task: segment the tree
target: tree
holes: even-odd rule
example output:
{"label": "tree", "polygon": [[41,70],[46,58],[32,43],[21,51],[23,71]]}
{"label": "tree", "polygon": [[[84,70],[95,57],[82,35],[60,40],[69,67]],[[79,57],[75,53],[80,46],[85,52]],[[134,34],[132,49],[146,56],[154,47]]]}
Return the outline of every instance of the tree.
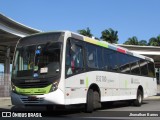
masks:
{"label": "tree", "polygon": [[88,26],[86,30],[85,29],[79,30],[78,29],[78,33],[85,36],[92,37],[93,35],[92,33],[91,35],[91,30],[89,28]]}
{"label": "tree", "polygon": [[138,45],[143,46],[147,46],[147,41],[146,40],[142,40],[138,42]]}
{"label": "tree", "polygon": [[128,38],[129,39],[125,42],[124,43],[124,44],[129,45],[138,45],[139,43],[138,42],[138,38],[136,36],[132,36],[134,37]]}
{"label": "tree", "polygon": [[118,41],[118,31],[114,31],[113,29],[109,28],[108,30],[106,29],[100,33],[102,33],[101,39],[107,42],[112,43],[117,43]]}
{"label": "tree", "polygon": [[148,45],[153,46],[160,46],[160,34],[159,36],[150,38],[149,41]]}

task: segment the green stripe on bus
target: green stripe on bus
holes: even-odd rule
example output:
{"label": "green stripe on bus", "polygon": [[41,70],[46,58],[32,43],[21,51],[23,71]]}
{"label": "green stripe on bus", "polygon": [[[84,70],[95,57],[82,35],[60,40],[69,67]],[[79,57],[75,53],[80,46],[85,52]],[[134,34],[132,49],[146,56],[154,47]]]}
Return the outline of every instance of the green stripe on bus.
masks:
{"label": "green stripe on bus", "polygon": [[96,40],[91,38],[85,37],[84,36],[84,41],[97,45],[107,48],[108,48],[108,44],[101,41]]}
{"label": "green stripe on bus", "polygon": [[86,77],[86,87],[88,87],[88,77]]}
{"label": "green stripe on bus", "polygon": [[129,81],[125,80],[125,88],[129,87],[128,86],[128,82]]}
{"label": "green stripe on bus", "polygon": [[49,93],[51,89],[52,85],[52,84],[46,87],[40,88],[22,88],[16,87],[16,92],[21,94],[28,95],[32,95],[45,94]]}
{"label": "green stripe on bus", "polygon": [[108,48],[108,45],[102,42],[98,41],[97,40],[97,45],[107,48]]}

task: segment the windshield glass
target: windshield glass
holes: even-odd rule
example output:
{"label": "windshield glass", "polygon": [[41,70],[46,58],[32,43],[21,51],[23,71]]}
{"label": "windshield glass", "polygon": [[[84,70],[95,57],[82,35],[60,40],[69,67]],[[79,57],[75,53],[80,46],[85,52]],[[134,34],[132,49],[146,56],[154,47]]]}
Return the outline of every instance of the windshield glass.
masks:
{"label": "windshield glass", "polygon": [[46,77],[55,76],[59,74],[60,64],[60,59],[61,43],[57,42],[52,42],[54,43],[48,42],[50,43],[44,44],[34,45],[22,47],[18,47],[16,51],[14,63],[13,68],[12,78],[21,78],[23,77],[24,79],[33,78]]}

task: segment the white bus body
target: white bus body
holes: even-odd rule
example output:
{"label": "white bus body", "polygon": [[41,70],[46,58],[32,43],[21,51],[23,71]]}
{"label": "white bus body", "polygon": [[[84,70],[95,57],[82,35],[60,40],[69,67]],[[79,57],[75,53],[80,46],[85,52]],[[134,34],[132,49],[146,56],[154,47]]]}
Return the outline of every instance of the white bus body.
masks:
{"label": "white bus body", "polygon": [[[17,105],[64,105],[83,104],[87,104],[87,98],[91,102],[94,98],[92,97],[97,95],[92,93],[97,90],[98,96],[97,98],[99,103],[109,101],[127,100],[131,100],[135,101],[137,98],[137,94],[138,90],[140,90],[143,98],[157,94],[157,85],[156,80],[153,69],[154,67],[152,63],[153,59],[140,55],[133,53],[126,49],[108,43],[103,41],[100,41],[77,34],[72,32],[66,31],[57,31],[52,33],[62,32],[63,39],[58,41],[62,41],[61,62],[60,68],[58,72],[60,71],[60,75],[58,79],[58,83],[53,83],[47,86],[39,87],[25,87],[25,84],[21,88],[18,83],[15,82],[17,77],[12,79],[12,89],[11,96],[12,104]],[[130,57],[134,57],[138,60],[143,60],[142,62],[138,61],[135,63],[130,62],[129,65],[126,61],[129,67],[123,68],[123,62],[126,59],[122,60],[122,70],[120,71],[121,68],[117,66],[113,69],[114,64],[109,68],[103,65],[106,61],[104,58],[105,54],[104,49],[109,50],[115,54],[126,55]],[[74,41],[77,45],[80,53],[78,53],[81,57],[82,63],[79,69],[77,66],[77,71],[74,73],[68,73],[66,68],[67,60],[67,53],[72,54],[70,48],[68,53],[66,49],[67,44],[73,47]],[[90,45],[90,48],[95,47],[96,51],[103,51],[96,54],[96,55],[103,54],[98,57],[93,54],[96,52],[89,53],[90,49],[86,47]],[[148,74],[142,75],[143,69],[140,68],[145,67],[145,64],[146,63],[148,70]],[[45,67],[40,68],[40,74],[44,72],[48,72],[49,68]],[[98,63],[95,64],[101,64],[97,67],[93,67],[95,66],[91,63],[97,60],[102,61]],[[29,79],[25,83],[27,84],[30,82],[36,85],[36,82],[33,82],[34,78],[33,76],[32,81]],[[21,59],[16,57],[17,52],[15,52],[15,58],[14,56],[13,67],[15,63],[16,59]],[[91,93],[91,98],[88,97],[88,90],[92,89]],[[18,42],[17,47],[18,49],[19,44],[23,44],[23,39]],[[120,63],[121,57],[117,56],[117,63]],[[14,67],[13,70],[13,74],[26,74],[22,72],[18,73],[14,72]],[[141,71],[137,75],[137,69]],[[149,69],[152,68],[151,76]],[[39,78],[34,77],[38,82]],[[34,71],[34,76],[38,75],[38,71],[36,75]],[[81,62],[77,60],[78,65]],[[42,34],[37,34],[33,36],[41,35]],[[131,73],[132,69],[135,74]],[[90,68],[88,64],[94,68]],[[92,111],[90,107],[88,111]],[[113,60],[112,57],[111,55],[110,59]],[[71,67],[70,70],[74,70]],[[39,42],[34,42],[37,44]],[[56,89],[52,87],[57,87]],[[67,42],[70,40],[70,43]],[[19,79],[24,76],[21,76]],[[143,63],[144,59],[145,63]],[[19,86],[15,85],[18,84]],[[32,36],[29,37],[32,38]],[[71,55],[68,56],[71,57]]]}

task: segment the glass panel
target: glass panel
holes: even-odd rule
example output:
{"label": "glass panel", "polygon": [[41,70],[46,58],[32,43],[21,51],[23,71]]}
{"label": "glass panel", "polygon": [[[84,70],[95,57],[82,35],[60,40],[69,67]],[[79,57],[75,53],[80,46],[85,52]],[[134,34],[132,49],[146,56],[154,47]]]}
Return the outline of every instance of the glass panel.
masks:
{"label": "glass panel", "polygon": [[97,58],[96,54],[97,55],[96,47],[92,45],[88,44],[87,47],[87,64],[89,68],[98,68]]}
{"label": "glass panel", "polygon": [[103,69],[103,65],[102,54],[102,48],[98,47],[96,49],[97,53],[96,51],[97,56],[96,54],[97,58],[96,56],[97,60],[98,66],[99,69]]}
{"label": "glass panel", "polygon": [[134,57],[130,57],[131,61],[130,65],[131,67],[131,73],[133,74],[140,75],[140,71],[139,60],[141,59]]}
{"label": "glass panel", "polygon": [[53,75],[52,76],[58,75],[60,70],[60,56],[61,44],[59,43],[50,43],[50,42],[46,44],[37,45],[39,46],[34,45],[30,46],[26,46],[18,48],[17,48],[14,62],[13,69],[13,78],[17,77],[21,77],[26,78],[26,76],[29,77],[40,77],[45,75],[49,76]]}
{"label": "glass panel", "polygon": [[35,61],[34,71],[34,75],[32,76],[37,77],[39,76],[40,77],[44,75],[47,76],[54,76],[59,74],[60,68],[60,54],[61,44],[59,43],[49,43],[47,44],[38,45],[37,47]]}
{"label": "glass panel", "polygon": [[118,72],[118,68],[117,57],[117,52],[109,49],[104,49],[104,60],[105,70],[113,71]]}
{"label": "glass panel", "polygon": [[19,77],[28,76],[32,76],[33,72],[34,63],[34,59],[36,46],[26,46],[24,47],[18,48],[16,52],[14,65],[13,66],[13,77]]}
{"label": "glass panel", "polygon": [[149,77],[155,77],[155,71],[154,64],[155,63],[148,61],[148,73]]}
{"label": "glass panel", "polygon": [[129,60],[130,56],[126,55],[127,54],[118,53],[118,56],[119,60],[118,58],[119,66],[119,71],[125,73],[130,73],[130,58]]}
{"label": "glass panel", "polygon": [[141,74],[141,75],[148,76],[148,70],[147,61],[142,59],[140,61]]}
{"label": "glass panel", "polygon": [[84,69],[83,54],[83,50],[82,46],[75,42],[78,42],[75,40],[68,40],[66,50],[66,69],[65,67],[66,71],[66,75],[70,75],[79,73],[83,71]]}
{"label": "glass panel", "polygon": [[103,51],[103,55],[104,61],[103,59],[104,63],[104,70],[110,70],[110,68],[109,65],[110,67],[109,62],[109,56],[108,58],[110,50],[106,49],[104,49]]}

